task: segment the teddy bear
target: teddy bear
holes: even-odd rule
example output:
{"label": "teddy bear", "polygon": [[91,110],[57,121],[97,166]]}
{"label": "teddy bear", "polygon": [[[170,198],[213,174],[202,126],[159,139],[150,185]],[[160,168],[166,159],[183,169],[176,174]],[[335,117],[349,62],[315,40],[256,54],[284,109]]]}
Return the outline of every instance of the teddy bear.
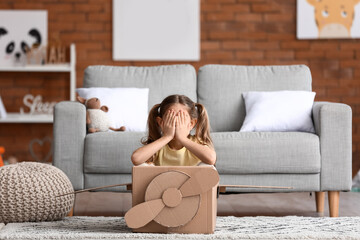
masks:
{"label": "teddy bear", "polygon": [[125,126],[120,127],[119,129],[113,128],[110,125],[111,123],[109,118],[106,112],[108,112],[108,107],[104,105],[105,106],[101,106],[101,102],[98,98],[94,98],[86,99],[79,96],[78,95],[77,99],[80,103],[84,104],[86,108],[86,122],[88,129],[88,133],[101,132],[107,131],[110,129],[114,131],[124,131],[126,130]]}

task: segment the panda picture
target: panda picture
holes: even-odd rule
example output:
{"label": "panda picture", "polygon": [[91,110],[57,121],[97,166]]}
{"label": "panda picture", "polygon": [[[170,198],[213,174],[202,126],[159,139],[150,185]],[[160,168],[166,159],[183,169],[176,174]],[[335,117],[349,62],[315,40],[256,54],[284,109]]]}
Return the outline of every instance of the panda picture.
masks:
{"label": "panda picture", "polygon": [[26,65],[26,52],[34,45],[41,47],[47,45],[47,11],[39,10],[0,10],[0,67],[7,67],[22,66]]}

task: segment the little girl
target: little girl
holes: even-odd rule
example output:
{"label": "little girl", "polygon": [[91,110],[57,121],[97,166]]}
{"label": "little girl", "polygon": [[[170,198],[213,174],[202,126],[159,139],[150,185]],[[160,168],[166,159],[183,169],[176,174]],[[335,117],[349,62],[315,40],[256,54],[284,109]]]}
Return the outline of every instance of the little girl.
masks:
{"label": "little girl", "polygon": [[[160,104],[157,104],[149,111],[148,124],[149,129],[147,138],[141,142],[145,145],[136,150],[132,155],[131,159],[134,165],[138,165],[147,164],[159,166],[190,166],[206,164],[209,165],[214,165],[216,160],[216,155],[210,135],[210,127],[208,117],[206,110],[202,104],[195,103],[189,98],[183,95],[172,95],[165,98]],[[191,137],[190,132],[196,126],[195,135]]]}

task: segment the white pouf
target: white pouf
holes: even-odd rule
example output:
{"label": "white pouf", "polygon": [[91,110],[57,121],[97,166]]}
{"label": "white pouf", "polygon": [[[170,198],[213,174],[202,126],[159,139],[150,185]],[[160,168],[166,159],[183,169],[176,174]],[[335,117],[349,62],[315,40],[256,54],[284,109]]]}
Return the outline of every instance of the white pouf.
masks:
{"label": "white pouf", "polygon": [[21,222],[48,221],[58,220],[64,218],[72,208],[74,203],[74,194],[70,194],[65,196],[57,197],[56,196],[74,191],[71,183],[67,176],[59,169],[51,165],[33,162],[24,162],[16,164],[8,165],[0,168],[0,223]]}

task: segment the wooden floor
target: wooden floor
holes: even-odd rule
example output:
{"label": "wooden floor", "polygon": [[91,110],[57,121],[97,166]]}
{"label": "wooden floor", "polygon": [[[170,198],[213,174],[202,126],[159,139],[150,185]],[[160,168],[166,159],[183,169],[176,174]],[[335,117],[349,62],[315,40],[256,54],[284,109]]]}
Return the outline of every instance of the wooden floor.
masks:
{"label": "wooden floor", "polygon": [[[290,215],[305,216],[323,216],[316,213],[315,194],[310,197],[310,193],[275,193],[269,194],[265,193],[258,194],[242,194],[220,195],[218,202],[218,216],[286,216]],[[85,193],[77,194],[74,211],[74,216],[123,216],[131,207],[131,193],[93,192],[91,193]],[[339,213],[340,217],[347,216],[360,216],[360,193],[350,192],[340,192],[340,208]],[[324,216],[329,216],[327,197],[326,195],[325,204],[325,209]]]}

